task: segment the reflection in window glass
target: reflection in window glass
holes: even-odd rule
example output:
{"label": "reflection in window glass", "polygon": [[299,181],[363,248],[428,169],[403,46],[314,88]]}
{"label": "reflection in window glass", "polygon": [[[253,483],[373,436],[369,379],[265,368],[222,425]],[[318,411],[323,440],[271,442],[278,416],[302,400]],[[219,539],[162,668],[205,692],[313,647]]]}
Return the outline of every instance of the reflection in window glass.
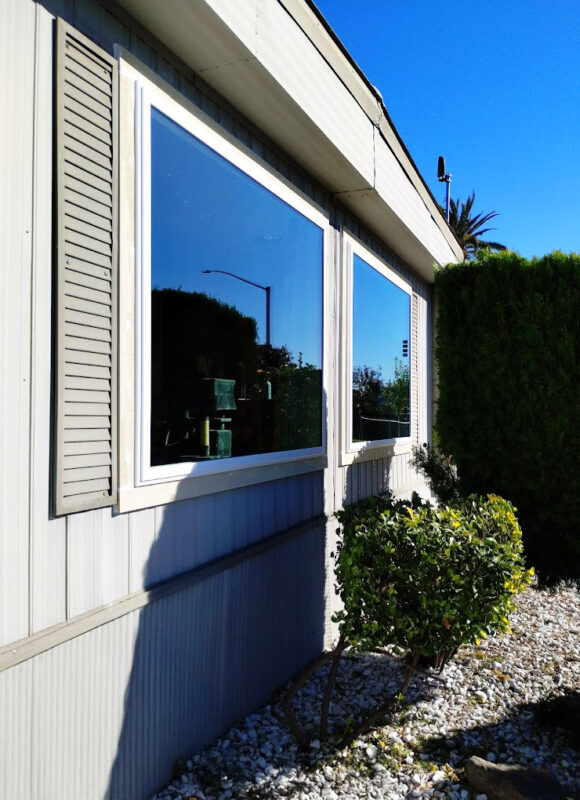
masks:
{"label": "reflection in window glass", "polygon": [[208,460],[317,447],[322,444],[322,284],[323,230],[157,110],[151,110],[151,465]]}
{"label": "reflection in window glass", "polygon": [[410,436],[410,388],[409,373],[410,295],[397,286],[355,254],[353,260],[353,363],[352,390],[352,442],[361,442],[392,439]]}

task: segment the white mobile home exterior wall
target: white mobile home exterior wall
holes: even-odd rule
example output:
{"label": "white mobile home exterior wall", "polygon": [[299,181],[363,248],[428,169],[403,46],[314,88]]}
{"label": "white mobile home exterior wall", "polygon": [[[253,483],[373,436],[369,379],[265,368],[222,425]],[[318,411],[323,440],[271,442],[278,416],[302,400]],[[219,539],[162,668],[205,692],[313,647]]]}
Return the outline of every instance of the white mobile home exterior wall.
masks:
{"label": "white mobile home exterior wall", "polygon": [[[460,256],[378,102],[305,2],[269,0],[113,4],[96,0],[4,0],[0,42],[3,89],[3,120],[0,126],[3,161],[0,200],[3,252],[3,291],[0,300],[0,372],[3,384],[0,406],[0,796],[46,800],[145,797],[168,779],[173,759],[209,741],[242,714],[254,708],[323,648],[333,634],[328,620],[334,604],[330,554],[335,524],[327,518],[342,504],[378,491],[407,492],[421,483],[408,465],[408,451],[340,467],[337,441],[341,227],[346,226],[398,272],[410,277],[416,295],[418,412],[412,438],[421,442],[430,436],[430,267]],[[331,373],[327,426],[327,467],[306,473],[126,513],[104,508],[57,518],[49,513],[51,461],[51,390],[54,17],[62,17],[109,53],[121,45],[329,212],[333,228],[333,278],[328,286]],[[180,21],[208,23],[202,37],[192,35]]]}

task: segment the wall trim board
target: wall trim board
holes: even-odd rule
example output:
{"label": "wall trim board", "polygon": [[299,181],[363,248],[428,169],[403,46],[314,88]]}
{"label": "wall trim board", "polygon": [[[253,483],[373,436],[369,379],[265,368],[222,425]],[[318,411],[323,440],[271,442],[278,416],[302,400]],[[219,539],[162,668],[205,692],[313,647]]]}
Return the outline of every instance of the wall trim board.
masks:
{"label": "wall trim board", "polygon": [[114,603],[86,613],[46,629],[29,637],[0,648],[0,672],[6,670],[53,648],[117,619],[212,578],[219,573],[234,568],[244,562],[255,558],[291,540],[316,528],[324,529],[328,519],[326,515],[321,514],[245,547],[162,582],[149,589],[137,591]]}

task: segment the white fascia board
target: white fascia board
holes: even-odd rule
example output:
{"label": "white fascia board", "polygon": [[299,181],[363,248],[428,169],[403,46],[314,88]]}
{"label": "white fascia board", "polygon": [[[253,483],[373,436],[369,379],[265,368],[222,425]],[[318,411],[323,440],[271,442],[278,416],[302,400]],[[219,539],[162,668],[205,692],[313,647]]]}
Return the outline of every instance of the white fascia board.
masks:
{"label": "white fascia board", "polygon": [[375,146],[376,171],[375,186],[377,196],[392,209],[395,214],[403,223],[423,244],[432,254],[435,261],[441,265],[457,260],[450,243],[443,237],[435,219],[396,158],[392,150],[377,131]]}
{"label": "white fascia board", "polygon": [[[448,242],[442,249],[448,261],[437,263],[444,263],[463,259],[462,250],[448,226],[439,207],[405,147],[387,113],[380,92],[361,76],[361,71],[337,44],[334,38],[338,39],[334,33],[329,34],[326,21],[322,22],[319,16],[311,7],[312,0],[279,0],[304,32],[345,86],[351,93],[373,124],[377,125],[381,135],[406,174],[408,179],[423,201],[436,226]],[[447,257],[451,248],[451,257]]]}
{"label": "white fascia board", "polygon": [[258,59],[267,71],[325,136],[341,151],[342,155],[360,173],[362,180],[358,189],[367,184],[373,185],[374,167],[373,139],[375,125],[303,31],[288,14],[284,7],[278,2],[262,0],[256,20],[257,32],[256,46]]}
{"label": "white fascia board", "polygon": [[[306,37],[276,0],[166,0],[160,5],[157,0],[121,0],[121,5],[209,84],[332,192],[372,188],[374,179],[373,140],[373,124],[325,63]],[[326,135],[324,116],[334,106],[334,127],[339,128],[335,139]],[[279,13],[264,13],[258,24],[258,16],[262,5]],[[300,70],[300,62],[308,60],[309,69]]]}
{"label": "white fascia board", "polygon": [[407,228],[393,210],[375,190],[348,193],[339,195],[340,201],[360,218],[364,220],[367,226],[392,247],[397,256],[427,282],[433,282],[435,264],[443,265],[457,260],[452,250],[441,243],[440,231],[432,218],[429,227],[429,241],[437,243],[438,259],[427,247],[427,242]]}
{"label": "white fascia board", "polygon": [[[460,249],[377,99],[304,0],[163,0],[118,0],[120,4],[211,86],[308,171],[333,194],[339,195],[360,219],[374,229],[398,255],[427,280],[433,279],[433,265],[461,259]],[[391,207],[392,191],[383,196],[387,183],[376,183],[375,141],[381,138],[388,144],[401,175],[396,184],[407,181],[406,211],[400,203]],[[381,208],[386,215],[382,222],[375,217]]]}

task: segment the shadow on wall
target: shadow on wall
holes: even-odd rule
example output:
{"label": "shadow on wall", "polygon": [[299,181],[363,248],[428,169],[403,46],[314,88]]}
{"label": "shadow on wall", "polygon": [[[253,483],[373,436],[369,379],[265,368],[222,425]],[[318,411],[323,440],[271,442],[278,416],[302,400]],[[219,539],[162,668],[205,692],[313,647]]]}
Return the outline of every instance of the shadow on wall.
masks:
{"label": "shadow on wall", "polygon": [[[123,722],[106,796],[107,800],[129,800],[147,798],[170,780],[174,761],[202,748],[231,726],[236,720],[267,702],[274,691],[324,648],[325,525],[314,521],[314,527],[294,528],[195,569],[177,592],[168,585],[155,588],[156,600],[143,608],[140,615],[129,682],[126,689]],[[145,586],[150,587],[160,574],[160,565],[170,564],[175,548],[175,529],[165,522],[150,552],[144,575]],[[178,531],[193,542],[197,537],[220,536],[219,528],[203,528],[198,524]],[[262,487],[266,492],[284,489],[273,482]],[[322,510],[322,489],[313,504]]]}
{"label": "shadow on wall", "polygon": [[374,460],[361,460],[364,455],[364,450],[361,450],[352,464],[346,467],[346,478],[344,484],[342,499],[338,498],[337,503],[338,507],[351,504],[357,501],[376,494],[382,494],[390,489],[392,457],[387,457]]}

